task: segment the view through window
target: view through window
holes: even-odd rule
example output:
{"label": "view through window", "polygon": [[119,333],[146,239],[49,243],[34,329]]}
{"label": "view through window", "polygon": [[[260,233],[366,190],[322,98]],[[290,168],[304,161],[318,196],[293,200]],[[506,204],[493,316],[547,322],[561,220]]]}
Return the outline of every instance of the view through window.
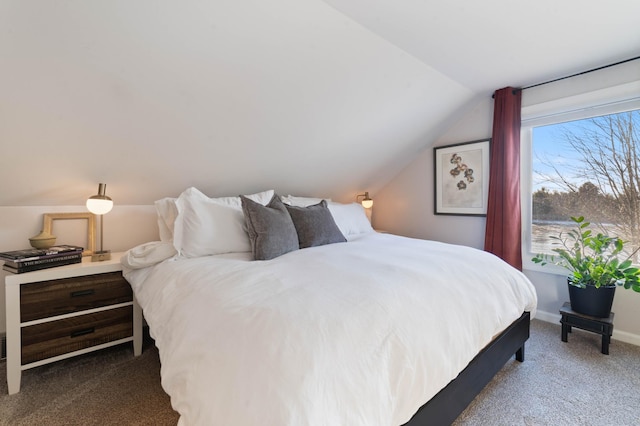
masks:
{"label": "view through window", "polygon": [[[595,225],[604,233],[622,238],[627,243],[625,248],[630,255],[640,244],[640,109],[618,113],[536,127],[532,128],[532,206],[531,249],[532,253],[552,253],[553,241],[548,237],[572,229],[571,216],[584,216],[586,220]],[[633,261],[638,262],[640,258],[636,253]]]}

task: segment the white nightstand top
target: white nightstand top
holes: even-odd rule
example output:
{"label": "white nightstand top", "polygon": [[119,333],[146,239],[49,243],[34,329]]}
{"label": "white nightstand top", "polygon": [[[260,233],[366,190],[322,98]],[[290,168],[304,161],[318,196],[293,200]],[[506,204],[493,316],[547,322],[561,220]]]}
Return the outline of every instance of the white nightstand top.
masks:
{"label": "white nightstand top", "polygon": [[5,278],[6,285],[12,285],[35,282],[88,275],[112,272],[122,270],[120,259],[124,254],[123,252],[111,253],[111,259],[99,262],[91,262],[91,256],[83,257],[82,262],[68,265],[49,268],[40,270],[17,274],[8,274]]}

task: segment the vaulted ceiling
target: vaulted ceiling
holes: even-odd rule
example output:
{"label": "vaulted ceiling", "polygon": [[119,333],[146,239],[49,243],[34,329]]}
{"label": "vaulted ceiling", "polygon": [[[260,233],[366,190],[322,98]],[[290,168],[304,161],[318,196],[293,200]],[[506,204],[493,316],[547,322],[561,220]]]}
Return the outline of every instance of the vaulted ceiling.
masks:
{"label": "vaulted ceiling", "polygon": [[315,0],[163,0],[68,0],[63,2],[2,0],[0,8],[0,206],[78,204],[95,192],[97,182],[107,182],[108,192],[121,204],[147,204],[165,196],[175,196],[192,184],[212,196],[251,192],[274,187],[278,192],[344,198],[361,189],[379,189],[480,99],[501,87],[534,84],[640,55],[640,33],[637,26],[640,4],[637,0],[536,0],[435,1]]}

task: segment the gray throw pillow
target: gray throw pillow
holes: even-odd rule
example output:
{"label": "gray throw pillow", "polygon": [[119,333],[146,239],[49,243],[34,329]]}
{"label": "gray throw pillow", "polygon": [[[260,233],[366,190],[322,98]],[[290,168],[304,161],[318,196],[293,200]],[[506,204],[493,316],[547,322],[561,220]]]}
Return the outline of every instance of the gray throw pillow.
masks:
{"label": "gray throw pillow", "polygon": [[285,205],[290,215],[298,235],[299,247],[304,248],[342,242],[346,242],[346,239],[337,226],[330,211],[327,206],[327,202],[323,199],[320,203],[305,207],[301,207]]}
{"label": "gray throw pillow", "polygon": [[241,195],[241,202],[253,254],[255,260],[269,260],[299,248],[297,232],[290,216],[286,208],[278,195],[274,195],[269,203],[265,206]]}

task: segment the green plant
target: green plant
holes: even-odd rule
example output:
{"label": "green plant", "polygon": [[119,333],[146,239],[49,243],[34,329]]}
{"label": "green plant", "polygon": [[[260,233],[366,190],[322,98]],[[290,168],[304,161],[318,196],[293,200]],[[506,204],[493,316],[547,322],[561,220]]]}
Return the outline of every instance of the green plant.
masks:
{"label": "green plant", "polygon": [[597,288],[604,286],[618,285],[640,293],[640,269],[632,265],[632,257],[638,250],[627,257],[623,254],[624,243],[621,239],[598,233],[594,235],[590,228],[590,223],[585,221],[584,217],[570,217],[576,225],[575,229],[566,232],[562,232],[557,236],[550,236],[559,247],[551,249],[556,255],[542,254],[537,254],[532,261],[543,266],[550,263],[560,266],[570,271],[569,283],[575,286],[583,288],[587,285],[593,285]]}

